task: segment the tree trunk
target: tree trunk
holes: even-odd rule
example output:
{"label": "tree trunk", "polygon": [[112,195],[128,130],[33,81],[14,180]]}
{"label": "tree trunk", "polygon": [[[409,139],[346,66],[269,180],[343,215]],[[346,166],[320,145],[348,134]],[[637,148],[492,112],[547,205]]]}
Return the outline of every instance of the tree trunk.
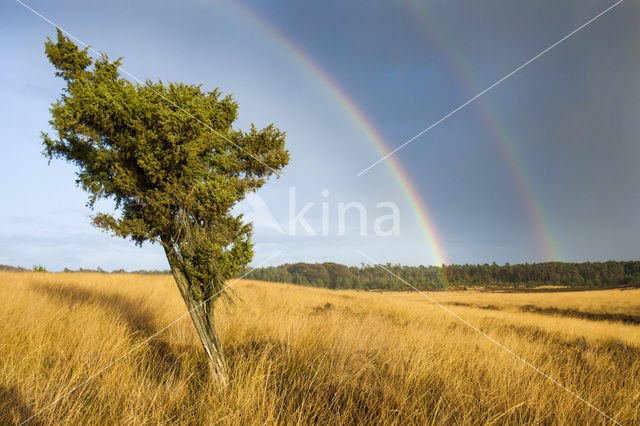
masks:
{"label": "tree trunk", "polygon": [[[224,359],[221,344],[216,332],[213,316],[213,299],[206,302],[194,300],[190,290],[190,282],[183,270],[180,260],[174,250],[165,246],[165,252],[175,280],[185,303],[208,359],[213,380],[222,388],[226,387],[227,383],[227,379]],[[208,315],[206,307],[210,311]]]}

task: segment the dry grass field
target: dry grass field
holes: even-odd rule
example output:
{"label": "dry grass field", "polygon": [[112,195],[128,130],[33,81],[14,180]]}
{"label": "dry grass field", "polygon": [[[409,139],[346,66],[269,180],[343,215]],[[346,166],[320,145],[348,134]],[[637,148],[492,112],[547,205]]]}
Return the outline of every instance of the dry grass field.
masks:
{"label": "dry grass field", "polygon": [[[609,424],[604,417],[415,292],[392,293],[335,291],[245,280],[234,285],[233,303],[220,302],[218,326],[228,363],[230,386],[219,392],[209,381],[206,362],[189,317],[184,319],[36,417],[29,424],[487,424]],[[2,272],[0,282],[0,424],[20,423],[187,311],[170,276]],[[430,293],[434,298],[623,424],[640,424],[640,289],[584,292],[494,293],[468,291]]]}

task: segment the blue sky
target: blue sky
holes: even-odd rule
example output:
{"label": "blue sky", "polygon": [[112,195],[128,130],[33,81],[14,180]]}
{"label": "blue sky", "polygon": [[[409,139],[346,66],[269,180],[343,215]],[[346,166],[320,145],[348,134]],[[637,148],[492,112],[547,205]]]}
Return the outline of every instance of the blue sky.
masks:
{"label": "blue sky", "polygon": [[[364,133],[327,90],[274,37],[247,14],[248,9],[303,51],[347,94],[392,147],[397,146],[612,4],[604,1],[423,1],[413,10],[404,2],[376,1],[360,2],[328,1],[316,4],[284,0],[268,2],[243,1],[241,7],[225,1],[73,2],[28,1],[28,5],[80,39],[113,58],[124,56],[123,67],[137,77],[194,83],[232,93],[240,104],[239,128],[274,123],[286,132],[292,160],[282,178],[271,182],[253,198],[237,208],[255,221],[256,265],[281,249],[269,263],[331,261],[352,264],[366,262],[357,249],[380,261],[408,264],[436,263],[409,204],[384,162],[358,178],[357,173],[380,157]],[[504,132],[546,224],[547,231],[558,246],[558,260],[572,261],[637,259],[640,252],[639,133],[640,86],[639,5],[628,0],[396,154],[429,210],[449,260],[456,263],[531,262],[549,259],[539,243],[526,199],[494,135],[495,123]],[[48,131],[48,106],[59,96],[62,85],[43,53],[44,39],[56,35],[53,27],[15,1],[0,4],[0,52],[6,63],[0,70],[0,184],[4,202],[0,214],[0,263],[27,266],[42,264],[54,271],[64,268],[146,269],[167,267],[161,249],[153,244],[140,248],[91,228],[85,194],[74,185],[74,168],[57,160],[48,165],[41,153],[40,131]],[[323,202],[329,214],[327,235],[289,234],[290,188],[295,188],[297,212],[308,202],[314,203],[305,218],[316,233],[322,234]],[[374,235],[374,220],[389,212],[375,205],[390,201],[399,207],[399,232],[389,236]],[[338,203],[359,202],[367,210],[367,236],[360,236],[356,214],[346,216],[344,236],[338,231]],[[462,67],[469,74],[475,89],[459,78]],[[494,125],[487,125],[486,110],[494,116]],[[97,209],[111,209],[106,202]]]}

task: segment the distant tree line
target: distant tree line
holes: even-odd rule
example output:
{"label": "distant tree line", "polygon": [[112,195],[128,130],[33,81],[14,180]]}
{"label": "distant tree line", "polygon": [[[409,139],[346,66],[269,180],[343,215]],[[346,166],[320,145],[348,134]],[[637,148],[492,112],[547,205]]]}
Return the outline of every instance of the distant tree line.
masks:
{"label": "distant tree line", "polygon": [[22,272],[26,272],[27,270],[26,268],[18,266],[2,265],[0,263],[0,271]]}
{"label": "distant tree line", "polygon": [[133,274],[154,275],[158,275],[171,274],[171,270],[141,270],[127,271],[123,269],[113,270],[111,272],[103,270],[100,266],[95,269],[90,269],[80,268],[76,270],[72,270],[68,268],[64,268],[64,272],[73,272],[96,273],[101,273],[124,274]]}
{"label": "distant tree line", "polygon": [[[102,269],[100,266],[95,269],[80,268],[75,270],[64,268],[63,272],[72,272],[93,273],[132,274],[157,275],[171,274],[171,270],[143,270],[127,271],[123,269],[114,270],[110,272]],[[43,272],[47,272],[47,269],[41,265],[35,265],[30,270],[20,266],[0,265],[0,271],[23,272],[30,271]]]}
{"label": "distant tree line", "polygon": [[[334,289],[380,289],[393,290],[400,289],[406,286],[379,266],[362,265],[361,267],[350,267],[340,264],[328,262],[319,264],[299,263],[254,269],[247,278],[266,281],[290,283]],[[410,266],[386,265],[385,267],[397,274],[414,285],[424,288],[430,288],[443,287],[441,275],[441,268],[432,266]]]}
{"label": "distant tree line", "polygon": [[[477,265],[407,266],[387,264],[383,267],[379,265],[348,266],[336,263],[299,263],[253,269],[247,278],[275,282],[280,282],[335,289],[388,290],[402,290],[408,288],[401,280],[390,274],[387,270],[420,289],[443,289],[449,286],[463,287],[469,286],[522,287],[550,285],[590,288],[621,286],[640,286],[640,261],[610,261],[578,263],[550,262],[543,263],[506,265],[488,264]],[[127,273],[155,275],[172,273],[167,270],[148,270],[126,271],[121,269],[108,272],[99,267],[95,269],[85,269],[71,270],[65,267],[64,272]],[[11,271],[27,271],[26,268],[0,265],[0,270]],[[247,274],[248,270],[239,275]]]}
{"label": "distant tree line", "polygon": [[391,274],[387,270],[420,289],[441,289],[447,286],[487,286],[510,287],[531,287],[543,285],[553,285],[594,288],[627,285],[640,286],[640,261],[609,261],[578,263],[552,262],[529,264],[504,265],[490,264],[474,265],[412,266],[390,265],[363,265],[359,267],[350,267],[335,263],[298,263],[254,269],[250,275],[252,279],[276,282],[281,282],[335,289],[372,289],[395,290],[406,289],[407,285]]}

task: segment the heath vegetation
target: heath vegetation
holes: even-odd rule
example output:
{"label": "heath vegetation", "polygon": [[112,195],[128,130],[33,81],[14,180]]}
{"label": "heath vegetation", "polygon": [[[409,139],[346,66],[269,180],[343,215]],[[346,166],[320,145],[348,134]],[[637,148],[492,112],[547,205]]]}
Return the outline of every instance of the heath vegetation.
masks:
{"label": "heath vegetation", "polygon": [[[192,323],[186,317],[32,419],[31,424],[315,424],[608,424],[607,419],[417,293],[341,291],[247,280],[234,283],[231,301],[217,300],[216,319],[227,362],[229,383],[221,389],[209,373],[208,362]],[[0,272],[0,317],[0,424],[20,423],[187,312],[171,275]],[[580,292],[499,294],[469,290],[430,293],[435,299],[623,424],[640,424],[640,327],[629,318],[640,318],[640,289]]]}

